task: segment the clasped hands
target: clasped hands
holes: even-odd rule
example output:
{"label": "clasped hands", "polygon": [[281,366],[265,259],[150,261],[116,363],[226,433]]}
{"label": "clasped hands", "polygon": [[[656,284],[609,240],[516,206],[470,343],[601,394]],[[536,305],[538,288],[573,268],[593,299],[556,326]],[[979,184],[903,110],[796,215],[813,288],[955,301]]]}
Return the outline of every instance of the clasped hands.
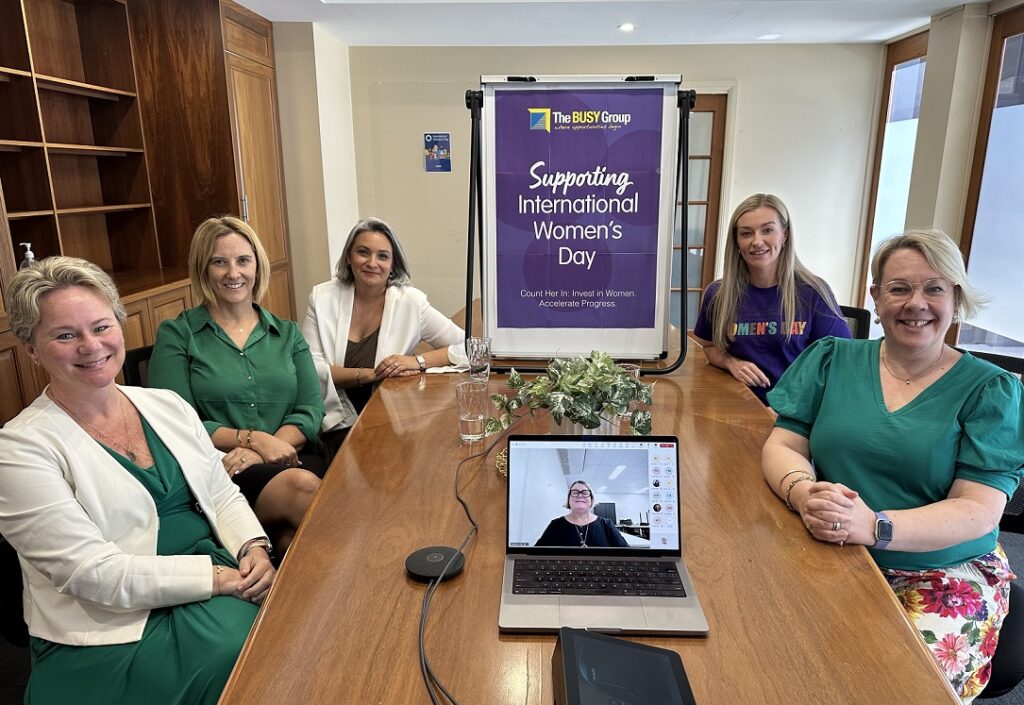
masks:
{"label": "clasped hands", "polygon": [[276,572],[265,549],[257,545],[249,550],[239,563],[238,569],[217,565],[213,566],[214,574],[213,595],[232,595],[241,599],[258,604],[261,603],[272,586],[276,576]]}
{"label": "clasped hands", "polygon": [[238,474],[254,464],[263,463],[273,463],[293,467],[299,467],[297,451],[292,445],[274,435],[259,431],[253,431],[251,438],[250,448],[242,447],[236,447],[225,454],[222,460],[225,469],[229,475]]}
{"label": "clasped hands", "polygon": [[420,367],[418,362],[414,356],[404,355],[389,355],[383,358],[374,370],[375,379],[381,379],[391,377],[398,377],[415,375],[420,374]]}
{"label": "clasped hands", "polygon": [[811,483],[800,483],[794,491],[796,498],[793,504],[798,510],[806,529],[818,540],[842,545],[846,543],[873,545],[875,541],[874,534],[875,514],[865,503],[857,492],[840,483],[818,481]]}

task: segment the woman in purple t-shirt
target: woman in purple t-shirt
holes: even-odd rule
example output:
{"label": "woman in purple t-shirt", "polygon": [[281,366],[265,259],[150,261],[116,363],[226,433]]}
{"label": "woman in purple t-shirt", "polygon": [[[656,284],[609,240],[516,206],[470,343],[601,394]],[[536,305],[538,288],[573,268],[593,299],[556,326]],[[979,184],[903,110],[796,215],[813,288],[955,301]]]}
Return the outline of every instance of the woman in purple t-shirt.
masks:
{"label": "woman in purple t-shirt", "polygon": [[791,221],[785,204],[773,194],[754,194],[743,201],[732,214],[725,251],[724,277],[710,284],[705,293],[694,330],[709,362],[728,371],[738,380],[748,385],[763,403],[767,404],[765,395],[800,353],[815,340],[829,336],[850,338],[850,331],[827,283],[804,267],[795,254]]}

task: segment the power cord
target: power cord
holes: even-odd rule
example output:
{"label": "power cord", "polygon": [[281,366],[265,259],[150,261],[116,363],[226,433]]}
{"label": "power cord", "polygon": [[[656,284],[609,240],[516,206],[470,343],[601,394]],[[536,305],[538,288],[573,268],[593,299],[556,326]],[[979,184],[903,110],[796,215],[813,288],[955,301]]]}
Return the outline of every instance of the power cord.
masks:
{"label": "power cord", "polygon": [[462,508],[471,526],[457,550],[449,559],[437,577],[429,582],[422,604],[418,640],[421,674],[432,705],[442,705],[441,696],[451,705],[459,705],[457,701],[433,670],[426,652],[425,635],[431,601],[438,587],[445,578],[446,573],[464,550],[479,528],[467,502],[462,497],[460,491],[460,478],[463,465],[468,462],[477,458],[484,457],[507,435],[514,425],[528,414],[522,414],[514,419],[487,447],[475,454],[468,456],[457,464],[454,482],[455,496]]}

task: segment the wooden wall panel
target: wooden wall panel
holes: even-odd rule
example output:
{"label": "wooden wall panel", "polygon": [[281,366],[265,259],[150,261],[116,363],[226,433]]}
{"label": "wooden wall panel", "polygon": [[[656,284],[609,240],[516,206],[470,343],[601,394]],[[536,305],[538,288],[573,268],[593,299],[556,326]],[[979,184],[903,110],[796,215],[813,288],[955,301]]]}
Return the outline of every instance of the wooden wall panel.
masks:
{"label": "wooden wall panel", "polygon": [[230,0],[225,0],[222,6],[225,43],[226,50],[270,67],[274,68],[274,53],[271,22]]}
{"label": "wooden wall panel", "polygon": [[0,333],[0,380],[4,380],[0,387],[0,423],[5,423],[18,414],[23,407],[23,388],[20,380],[17,347],[21,345],[20,341],[10,332]]}
{"label": "wooden wall panel", "polygon": [[138,100],[142,114],[156,227],[159,234],[161,261],[164,267],[185,268],[193,230],[205,217],[239,211],[226,80],[220,24],[220,10],[217,0],[192,0],[186,13],[178,3],[164,0],[132,0],[129,4],[129,18],[138,84]]}
{"label": "wooden wall panel", "polygon": [[126,349],[133,349],[153,344],[153,329],[147,300],[142,300],[125,304],[128,317],[122,325]]}

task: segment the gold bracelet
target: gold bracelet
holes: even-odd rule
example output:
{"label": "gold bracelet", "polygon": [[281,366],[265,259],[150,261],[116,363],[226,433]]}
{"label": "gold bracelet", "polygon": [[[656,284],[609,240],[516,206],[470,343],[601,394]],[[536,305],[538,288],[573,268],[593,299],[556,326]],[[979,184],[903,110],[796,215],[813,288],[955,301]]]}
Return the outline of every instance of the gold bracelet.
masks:
{"label": "gold bracelet", "polygon": [[243,442],[241,436],[241,429],[236,429],[236,445],[239,447],[244,447]]}
{"label": "gold bracelet", "polygon": [[784,499],[786,507],[791,511],[795,511],[795,507],[791,504],[790,497],[792,491],[796,484],[805,481],[810,481],[814,483],[815,479],[809,475],[803,475],[790,482],[786,489]]}
{"label": "gold bracelet", "polygon": [[782,486],[786,479],[788,477],[793,474],[798,473],[802,473],[805,475],[809,474],[804,470],[796,469],[798,470],[793,470],[783,475],[778,484],[778,488],[780,493],[782,492]]}
{"label": "gold bracelet", "polygon": [[224,566],[220,565],[214,565],[214,568],[217,576],[221,575],[224,572],[225,568]]}
{"label": "gold bracelet", "polygon": [[356,385],[358,386],[362,386],[361,380],[361,376],[362,368],[357,368]]}
{"label": "gold bracelet", "polygon": [[251,429],[247,429],[247,435],[244,443],[244,447],[248,449],[252,449],[252,437],[255,429],[249,428]]}

